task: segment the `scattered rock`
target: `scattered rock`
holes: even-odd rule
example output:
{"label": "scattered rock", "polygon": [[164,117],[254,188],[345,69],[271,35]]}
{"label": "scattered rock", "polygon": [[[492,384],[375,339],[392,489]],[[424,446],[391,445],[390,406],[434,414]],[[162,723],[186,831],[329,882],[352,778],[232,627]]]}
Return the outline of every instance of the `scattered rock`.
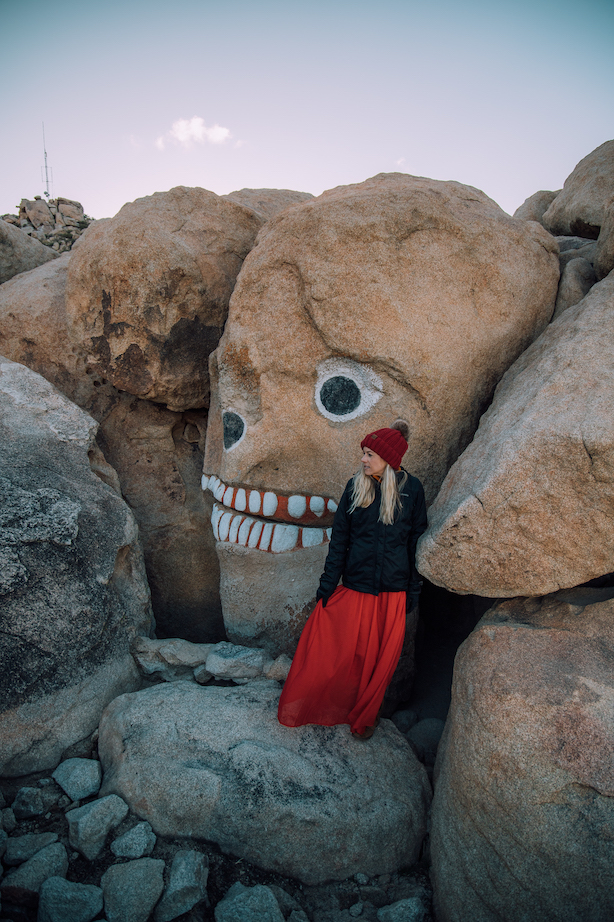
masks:
{"label": "scattered rock", "polygon": [[14,813],[12,808],[8,807],[2,810],[2,825],[4,830],[10,834],[16,829],[17,825],[17,821]]}
{"label": "scattered rock", "polygon": [[19,229],[0,219],[0,285],[16,275],[30,270],[44,263],[56,258],[57,253],[42,245],[39,241],[29,237]]}
{"label": "scattered rock", "polygon": [[230,641],[291,655],[313,602],[326,551],[332,514],[347,480],[356,472],[358,446],[366,431],[389,425],[402,407],[410,425],[411,438],[405,466],[423,481],[429,499],[435,495],[449,467],[469,441],[502,373],[551,320],[559,274],[557,243],[539,224],[510,218],[484,194],[470,187],[400,174],[382,174],[360,184],[338,188],[286,210],[264,226],[238,277],[222,339],[211,360],[212,390],[204,467],[204,486],[217,497],[213,520],[221,571],[220,589],[226,630]]}
{"label": "scattered rock", "polygon": [[265,221],[270,219],[295,204],[313,199],[314,197],[311,193],[299,192],[291,190],[269,189],[254,189],[244,188],[221,197],[253,210]]}
{"label": "scattered rock", "polygon": [[148,822],[141,822],[126,833],[114,840],[110,845],[112,853],[118,857],[135,859],[150,855],[154,848],[157,838]]}
{"label": "scattered rock", "polygon": [[102,777],[102,770],[99,762],[95,759],[69,758],[62,762],[53,773],[52,777],[73,801],[88,798],[97,794],[100,788]]}
{"label": "scattered rock", "polygon": [[219,902],[215,908],[215,922],[284,922],[284,917],[272,892],[267,886],[259,885],[249,888],[244,886],[240,883],[236,883],[230,889],[224,899]]}
{"label": "scattered rock", "polygon": [[427,917],[427,911],[421,899],[417,897],[412,897],[382,908],[378,910],[377,915],[378,922],[423,922]]}
{"label": "scattered rock", "polygon": [[592,265],[589,261],[583,258],[574,258],[567,263],[562,273],[556,300],[555,308],[552,319],[556,319],[563,312],[583,299],[591,288],[597,282],[597,277]]}
{"label": "scattered rock", "polygon": [[251,248],[262,221],[255,213],[203,189],[178,187],[127,203],[113,219],[92,228],[72,257],[69,267],[66,304],[73,338],[88,349],[91,371],[108,379],[120,390],[167,405],[170,410],[181,411],[208,405],[209,385],[206,357],[218,343],[226,318],[228,302],[244,258]]}
{"label": "scattered rock", "polygon": [[170,922],[179,916],[190,911],[194,906],[206,897],[206,889],[208,874],[208,861],[206,856],[199,852],[187,849],[182,849],[175,854],[170,873],[170,879],[163,896],[156,908],[154,914],[155,922]]}
{"label": "scattered rock", "polygon": [[128,812],[128,806],[119,796],[112,795],[101,798],[69,812],[67,816],[69,828],[69,839],[71,846],[75,848],[88,859],[92,860],[96,858],[104,846],[108,833],[124,819]]}
{"label": "scattered rock", "polygon": [[3,614],[3,630],[0,636],[0,775],[18,776],[55,767],[66,748],[90,735],[97,725],[102,707],[119,693],[139,686],[140,678],[128,648],[135,633],[148,633],[151,625],[151,607],[136,523],[124,501],[92,472],[88,457],[98,425],[40,376],[21,365],[0,358],[0,538],[0,592]]}
{"label": "scattered rock", "polygon": [[41,886],[37,922],[91,922],[103,910],[103,893],[100,887],[68,881],[61,877],[50,877]]}
{"label": "scattered rock", "polygon": [[542,190],[535,193],[527,198],[519,208],[514,213],[514,218],[529,221],[535,221],[541,224],[544,212],[548,209],[561,190],[555,192]]}
{"label": "scattered rock", "polygon": [[473,593],[487,597],[539,596],[564,587],[572,587],[614,571],[614,477],[614,276],[597,283],[582,301],[564,312],[524,354],[503,378],[473,441],[451,470],[429,513],[430,527],[418,543],[417,566],[429,580],[459,593]]}
{"label": "scattered rock", "polygon": [[38,893],[44,881],[51,877],[65,877],[68,867],[68,859],[65,847],[61,843],[57,842],[47,846],[39,851],[35,855],[15,869],[9,872],[0,885],[1,894],[8,899],[19,889]]}
{"label": "scattered rock", "polygon": [[158,685],[135,694],[118,697],[106,710],[100,725],[99,751],[104,771],[103,791],[119,793],[160,835],[204,838],[217,842],[224,850],[264,867],[309,883],[345,878],[360,870],[378,875],[412,863],[417,857],[424,834],[430,788],[424,769],[416,760],[406,742],[389,721],[383,721],[372,744],[353,740],[347,727],[306,727],[290,730],[277,723],[278,685],[264,681],[237,687],[203,687],[187,682]]}
{"label": "scattered rock", "polygon": [[543,224],[551,233],[575,235],[597,239],[600,229],[605,217],[605,205],[614,193],[614,140],[610,140],[601,145],[579,162],[565,182],[563,188],[543,215]]}
{"label": "scattered rock", "polygon": [[[583,244],[575,248],[570,248],[560,253],[559,262],[562,273],[568,264],[568,263],[579,258],[586,259],[592,266],[595,260],[597,243],[594,241],[586,241],[585,239]],[[570,238],[573,240],[577,240],[581,238]],[[564,239],[559,237],[557,240]]]}
{"label": "scattered rock", "polygon": [[147,922],[148,919],[164,888],[163,876],[164,868],[164,861],[150,858],[143,858],[110,867],[102,877],[101,884],[104,896],[105,914],[109,922]]}
{"label": "scattered rock", "polygon": [[155,675],[166,681],[174,681],[184,678],[192,678],[195,667],[204,665],[213,645],[209,644],[194,644],[181,639],[161,640],[137,637],[133,645],[133,651],[136,662],[143,673],[148,676]]}
{"label": "scattered rock", "polygon": [[206,669],[218,679],[251,678],[265,674],[273,665],[273,659],[264,650],[241,646],[225,642],[221,642],[213,646],[206,661]]}
{"label": "scattered rock", "polygon": [[13,811],[17,820],[22,820],[41,815],[44,811],[44,807],[42,795],[39,789],[31,787],[23,787],[18,792],[12,805]]}
{"label": "scattered rock", "polygon": [[48,832],[44,833],[33,833],[15,837],[8,839],[6,850],[4,857],[4,864],[11,866],[17,866],[28,860],[43,848],[58,841],[58,835],[55,833]]}
{"label": "scattered rock", "polygon": [[614,820],[614,590],[580,588],[541,598],[504,601],[491,608],[456,654],[452,703],[438,757],[432,817],[431,850],[436,918],[442,922],[515,922],[519,919],[564,919],[568,922],[614,919],[614,867],[611,860]]}

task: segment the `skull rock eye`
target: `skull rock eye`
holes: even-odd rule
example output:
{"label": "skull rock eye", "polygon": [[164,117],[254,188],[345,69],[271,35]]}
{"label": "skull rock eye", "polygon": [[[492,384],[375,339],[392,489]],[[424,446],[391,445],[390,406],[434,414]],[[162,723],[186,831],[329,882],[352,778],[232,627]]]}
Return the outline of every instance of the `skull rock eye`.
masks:
{"label": "skull rock eye", "polygon": [[361,416],[379,400],[383,392],[382,381],[369,367],[345,358],[336,358],[323,361],[317,366],[317,380],[315,394],[316,405],[321,414],[332,421],[343,422]]}
{"label": "skull rock eye", "polygon": [[242,418],[236,412],[228,411],[223,413],[222,422],[223,420],[223,438],[224,448],[227,450],[236,445],[241,439],[245,432],[245,424]]}
{"label": "skull rock eye", "polygon": [[325,381],[320,390],[320,399],[325,409],[335,416],[343,416],[354,411],[359,407],[361,400],[360,389],[352,379],[341,375],[337,375]]}

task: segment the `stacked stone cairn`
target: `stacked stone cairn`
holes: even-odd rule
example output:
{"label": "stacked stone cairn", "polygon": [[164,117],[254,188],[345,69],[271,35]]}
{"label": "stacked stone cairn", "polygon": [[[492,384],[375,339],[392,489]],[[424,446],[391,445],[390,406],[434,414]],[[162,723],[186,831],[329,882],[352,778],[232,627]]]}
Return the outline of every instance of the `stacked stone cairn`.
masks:
{"label": "stacked stone cairn", "polygon": [[22,199],[19,206],[18,215],[6,214],[2,216],[3,220],[19,228],[25,233],[35,238],[59,254],[71,250],[74,243],[87,227],[91,224],[93,219],[85,214],[81,203],[61,197],[47,201],[38,195],[32,200]]}

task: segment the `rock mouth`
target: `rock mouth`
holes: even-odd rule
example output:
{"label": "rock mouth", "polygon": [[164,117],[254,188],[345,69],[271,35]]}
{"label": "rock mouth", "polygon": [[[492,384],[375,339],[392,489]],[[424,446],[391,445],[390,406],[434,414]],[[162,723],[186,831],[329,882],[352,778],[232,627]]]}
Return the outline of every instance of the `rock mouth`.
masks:
{"label": "rock mouth", "polygon": [[330,541],[332,518],[338,505],[331,499],[301,494],[286,495],[225,484],[217,476],[204,474],[202,478],[202,490],[210,490],[219,503],[214,503],[211,520],[216,541],[274,553],[279,553],[326,544]]}

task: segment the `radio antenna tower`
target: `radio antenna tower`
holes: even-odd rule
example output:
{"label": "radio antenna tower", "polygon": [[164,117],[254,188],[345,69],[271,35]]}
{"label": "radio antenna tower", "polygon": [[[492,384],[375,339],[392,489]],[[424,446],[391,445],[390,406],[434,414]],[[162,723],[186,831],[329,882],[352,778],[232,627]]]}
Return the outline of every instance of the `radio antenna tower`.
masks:
{"label": "radio antenna tower", "polygon": [[[49,201],[50,196],[50,182],[53,183],[53,169],[48,167],[46,145],[44,127],[44,122],[42,123],[44,154],[44,167],[41,167],[41,178],[45,185],[45,190],[44,194]],[[51,181],[50,178],[50,173],[51,175]]]}

